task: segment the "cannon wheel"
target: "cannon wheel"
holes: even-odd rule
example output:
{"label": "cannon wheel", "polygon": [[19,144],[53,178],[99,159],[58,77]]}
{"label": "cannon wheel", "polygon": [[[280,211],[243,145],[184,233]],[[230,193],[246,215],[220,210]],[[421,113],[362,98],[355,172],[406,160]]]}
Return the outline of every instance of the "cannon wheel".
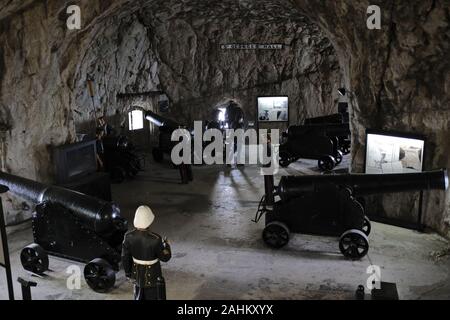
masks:
{"label": "cannon wheel", "polygon": [[341,151],[344,152],[342,153],[346,155],[350,153],[350,147],[346,146],[342,146],[341,149]]}
{"label": "cannon wheel", "polygon": [[266,225],[266,227],[264,228],[262,236],[264,241],[269,247],[278,249],[284,246],[289,242],[290,234],[288,227],[284,223],[277,221],[273,221]]}
{"label": "cannon wheel", "polygon": [[364,216],[364,220],[362,230],[366,236],[370,236],[369,235],[371,231],[371,223],[368,217],[366,216]]}
{"label": "cannon wheel", "polygon": [[338,150],[336,156],[335,155],[336,165],[338,165],[342,162],[343,158],[343,154],[342,152]]}
{"label": "cannon wheel", "polygon": [[24,269],[33,273],[41,275],[48,270],[49,265],[49,261],[48,256],[44,249],[35,243],[29,245],[22,249],[20,256],[21,262]]}
{"label": "cannon wheel", "polygon": [[121,183],[125,180],[126,174],[125,170],[120,166],[113,167],[110,173],[111,179],[113,183]]}
{"label": "cannon wheel", "polygon": [[322,156],[318,161],[318,167],[323,171],[331,171],[336,165],[336,160],[331,156]]}
{"label": "cannon wheel", "polygon": [[367,253],[369,248],[368,239],[365,233],[359,230],[355,229],[351,229],[343,233],[339,241],[339,248],[341,252],[344,256],[353,260],[357,260],[363,258]]}
{"label": "cannon wheel", "polygon": [[163,161],[164,156],[163,152],[160,148],[156,148],[156,147],[152,149],[152,155],[155,162],[160,163]]}
{"label": "cannon wheel", "polygon": [[132,162],[130,162],[128,170],[126,170],[126,175],[128,178],[132,178],[136,177],[139,172],[139,171],[136,167]]}
{"label": "cannon wheel", "polygon": [[86,281],[90,288],[96,292],[103,293],[107,292],[114,286],[116,278],[115,272],[109,263],[105,260],[100,258],[96,258],[87,264],[84,269],[84,276]]}
{"label": "cannon wheel", "polygon": [[289,154],[286,152],[281,152],[279,155],[279,162],[280,166],[284,168],[288,166],[289,166],[290,162],[291,163]]}

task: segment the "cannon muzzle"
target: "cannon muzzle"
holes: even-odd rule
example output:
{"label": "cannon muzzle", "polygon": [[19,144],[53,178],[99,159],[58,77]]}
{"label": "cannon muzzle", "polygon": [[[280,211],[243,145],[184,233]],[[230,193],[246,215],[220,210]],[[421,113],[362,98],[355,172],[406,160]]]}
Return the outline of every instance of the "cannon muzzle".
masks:
{"label": "cannon muzzle", "polygon": [[4,185],[9,188],[10,192],[24,199],[37,204],[45,202],[50,202],[59,204],[71,211],[72,213],[90,229],[99,234],[110,233],[114,231],[122,231],[127,229],[127,225],[126,220],[121,217],[120,210],[117,205],[71,190],[55,186],[50,186],[34,181],[2,172],[0,172],[0,185]]}
{"label": "cannon muzzle", "polygon": [[278,194],[284,202],[285,201],[299,197],[304,193],[313,192],[325,184],[332,184],[351,189],[354,196],[361,196],[365,195],[402,192],[426,190],[436,189],[437,190],[447,190],[449,182],[447,170],[442,169],[434,171],[415,173],[383,174],[348,174],[326,175],[288,176],[283,176],[280,181],[278,188]]}

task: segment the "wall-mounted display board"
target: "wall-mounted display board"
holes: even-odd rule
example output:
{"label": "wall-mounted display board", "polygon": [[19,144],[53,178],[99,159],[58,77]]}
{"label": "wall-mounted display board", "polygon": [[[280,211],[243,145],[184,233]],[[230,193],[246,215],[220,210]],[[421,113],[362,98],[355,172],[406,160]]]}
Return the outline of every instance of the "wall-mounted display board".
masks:
{"label": "wall-mounted display board", "polygon": [[257,98],[257,106],[258,122],[288,122],[289,118],[289,113],[288,96],[268,96],[262,97],[262,96]]}
{"label": "wall-mounted display board", "polygon": [[[5,268],[6,272],[7,283],[9,296],[10,300],[14,300],[13,286],[11,268],[9,257],[9,254],[7,242],[7,238],[3,211],[1,197],[0,199],[0,267]],[[0,185],[0,194],[7,192],[8,188],[4,186]]]}
{"label": "wall-mounted display board", "polygon": [[[382,174],[422,172],[424,167],[425,137],[423,135],[366,129],[366,136],[365,174]],[[420,190],[417,219],[413,216],[407,221],[379,216],[369,216],[372,220],[384,223],[417,230],[423,230],[422,215],[423,191]]]}
{"label": "wall-mounted display board", "polygon": [[365,173],[380,174],[418,172],[423,171],[423,160],[425,143],[425,139],[421,136],[400,134],[379,131],[367,130],[366,135],[366,148]]}

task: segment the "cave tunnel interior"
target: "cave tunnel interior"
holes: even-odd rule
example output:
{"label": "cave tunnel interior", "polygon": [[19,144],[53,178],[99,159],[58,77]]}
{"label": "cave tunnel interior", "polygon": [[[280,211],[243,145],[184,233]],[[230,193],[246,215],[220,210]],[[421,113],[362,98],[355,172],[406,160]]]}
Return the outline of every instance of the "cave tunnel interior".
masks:
{"label": "cave tunnel interior", "polygon": [[[23,275],[22,244],[42,241],[55,271],[54,279],[43,279],[34,292],[39,299],[120,299],[132,297],[126,273],[119,271],[113,290],[103,293],[86,279],[79,291],[64,288],[64,260],[53,261],[53,256],[68,257],[83,266],[88,261],[80,239],[79,249],[64,253],[65,247],[32,236],[39,210],[55,212],[54,202],[73,213],[76,221],[93,222],[95,230],[102,228],[104,210],[123,217],[112,222],[113,228],[133,228],[136,207],[147,204],[156,216],[152,229],[172,240],[172,260],[164,267],[169,299],[347,299],[365,279],[368,253],[344,253],[345,233],[350,228],[368,246],[367,232],[371,232],[371,260],[379,261],[389,281],[396,283],[401,299],[450,298],[448,247],[450,232],[450,197],[445,169],[450,166],[450,121],[449,4],[447,0],[398,2],[394,1],[236,0],[82,0],[78,1],[36,0],[0,1],[0,183],[11,190],[1,195],[9,239],[13,275]],[[224,146],[210,154],[217,159],[239,158],[240,153],[259,155],[265,142],[277,157],[275,173],[263,174],[261,163],[204,163],[204,153],[213,143],[224,142]],[[192,139],[198,121],[202,131],[188,144],[197,164],[177,163],[172,152],[177,142],[170,140],[176,129]],[[230,129],[269,130],[269,136],[226,149]],[[87,194],[90,200],[77,205],[73,194],[17,180],[15,176]],[[41,232],[45,240],[58,227],[70,234],[70,221],[56,219],[55,224]],[[251,221],[259,206],[269,211],[257,225]],[[197,142],[209,129],[225,137]],[[373,220],[369,231],[348,215]],[[273,252],[286,233],[289,244]],[[309,195],[306,200],[293,200],[295,192]],[[336,223],[359,226],[335,230]],[[115,233],[107,238],[120,248]],[[115,258],[106,258],[108,266],[116,264]],[[0,299],[7,298],[7,292],[0,292]],[[369,132],[376,136],[370,145]]]}

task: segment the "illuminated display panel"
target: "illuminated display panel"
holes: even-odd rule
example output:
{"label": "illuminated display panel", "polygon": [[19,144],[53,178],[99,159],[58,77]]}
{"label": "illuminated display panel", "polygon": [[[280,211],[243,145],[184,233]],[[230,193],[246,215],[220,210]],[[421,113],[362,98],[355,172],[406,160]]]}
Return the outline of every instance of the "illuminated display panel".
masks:
{"label": "illuminated display panel", "polygon": [[289,114],[288,105],[288,96],[274,96],[272,97],[258,97],[257,100],[258,122],[287,122]]}
{"label": "illuminated display panel", "polygon": [[381,133],[368,131],[366,135],[366,147],[365,170],[366,174],[382,174],[419,172],[423,171],[423,162],[425,139],[418,137],[398,135],[391,133]]}

